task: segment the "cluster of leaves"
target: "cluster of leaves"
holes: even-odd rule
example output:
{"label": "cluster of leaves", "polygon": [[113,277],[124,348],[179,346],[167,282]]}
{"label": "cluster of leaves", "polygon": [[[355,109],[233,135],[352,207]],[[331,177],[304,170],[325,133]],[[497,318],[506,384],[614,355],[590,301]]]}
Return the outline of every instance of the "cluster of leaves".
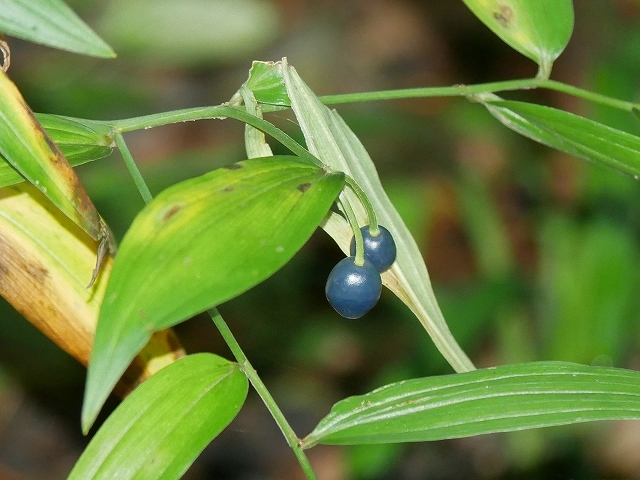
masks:
{"label": "cluster of leaves", "polygon": [[[541,362],[477,370],[453,338],[439,308],[418,247],[382,187],[374,165],[366,149],[337,112],[326,107],[287,62],[255,62],[245,83],[227,104],[116,121],[92,121],[47,115],[33,116],[15,86],[3,72],[0,81],[0,186],[26,190],[35,187],[60,212],[95,243],[92,251],[99,257],[113,241],[71,166],[105,157],[116,146],[128,158],[123,132],[186,120],[231,117],[247,123],[245,141],[248,159],[174,185],[153,199],[138,215],[122,241],[112,266],[103,269],[90,293],[97,295],[99,308],[82,415],[83,430],[89,430],[105,400],[132,361],[142,352],[153,334],[208,309],[235,354],[238,364],[210,354],[188,355],[169,364],[130,394],[99,430],[69,478],[179,478],[207,444],[235,417],[246,397],[249,379],[261,394],[285,433],[289,428],[214,307],[252,288],[286,264],[320,225],[347,254],[353,232],[342,211],[330,209],[336,200],[352,209],[359,225],[366,224],[367,214],[353,191],[344,188],[346,175],[360,187],[397,243],[397,259],[381,281],[414,313],[457,374],[399,382],[337,403],[305,439],[287,438],[310,479],[315,475],[305,464],[303,450],[318,444],[352,444],[424,441],[604,419],[640,419],[639,373],[556,362]],[[549,81],[552,65],[568,43],[574,26],[571,0],[511,1],[464,0],[473,13],[508,44],[540,65],[537,79],[500,85],[454,88],[483,106],[507,127],[538,142],[635,176],[640,174],[640,138],[564,111],[539,105],[503,100],[494,92],[510,88],[551,87],[598,101],[601,97]],[[109,57],[114,53],[60,1],[29,2],[14,0],[0,15],[0,29],[5,33],[81,53]],[[30,263],[39,262],[45,272],[66,270],[81,278],[88,270],[56,255],[61,242],[55,215],[48,219],[52,234],[37,240],[41,246]],[[307,144],[303,147],[261,117],[266,112],[287,108],[293,110]],[[292,156],[273,156],[263,134],[271,135],[291,150]],[[18,224],[2,224],[4,236],[37,220],[33,213]],[[634,104],[611,101],[617,107],[635,113]]]}

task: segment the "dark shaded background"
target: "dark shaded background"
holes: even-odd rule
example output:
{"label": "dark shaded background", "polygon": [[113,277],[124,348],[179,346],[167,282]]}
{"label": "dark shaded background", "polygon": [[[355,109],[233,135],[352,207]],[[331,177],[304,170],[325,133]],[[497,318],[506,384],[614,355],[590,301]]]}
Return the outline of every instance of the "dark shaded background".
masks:
{"label": "dark shaded background", "polygon": [[[395,204],[421,244],[442,309],[456,337],[478,366],[536,360],[562,360],[640,369],[638,282],[640,207],[637,181],[543,147],[504,129],[480,106],[461,99],[418,99],[338,106],[339,111],[367,147]],[[143,0],[75,1],[70,4],[120,53],[117,60],[96,60],[11,40],[12,64],[10,73],[34,111],[100,119],[119,118],[187,107],[218,104],[228,99],[243,82],[253,59],[277,60],[285,56],[317,94],[482,82],[534,76],[537,66],[502,43],[458,1],[359,0],[346,1],[236,0]],[[353,322],[339,317],[324,300],[325,277],[343,254],[321,230],[290,263],[268,281],[220,308],[235,334],[299,434],[306,434],[337,400],[402,378],[451,373],[418,322],[396,298],[385,292],[379,306],[364,318]],[[640,426],[638,422],[580,425],[422,444],[311,449],[308,453],[320,479],[583,479],[640,477]],[[0,310],[0,480],[64,479],[87,441],[78,424],[85,371],[6,305]],[[552,78],[628,100],[638,100],[640,69],[640,2],[632,0],[576,2],[576,31],[566,51],[556,63]],[[128,134],[126,138],[154,193],[175,182],[243,158],[242,124],[230,120],[188,123]],[[229,428],[207,448],[184,478],[246,480],[303,478],[294,457],[257,396],[251,391],[245,407]],[[142,203],[117,153],[79,169],[83,182],[103,215],[120,238]],[[638,134],[640,124],[629,116],[548,91],[512,93],[507,97],[554,105]],[[210,351],[231,357],[210,321],[198,317],[176,328],[188,352]],[[300,139],[288,112],[268,118]]]}

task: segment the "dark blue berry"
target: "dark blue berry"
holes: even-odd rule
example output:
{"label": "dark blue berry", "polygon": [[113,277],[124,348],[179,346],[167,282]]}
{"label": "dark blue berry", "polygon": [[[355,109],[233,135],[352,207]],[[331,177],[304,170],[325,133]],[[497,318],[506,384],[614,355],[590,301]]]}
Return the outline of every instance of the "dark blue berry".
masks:
{"label": "dark blue berry", "polygon": [[337,312],[344,317],[352,319],[359,318],[373,308],[379,299],[382,285],[380,275],[372,263],[367,261],[361,266],[355,265],[355,257],[351,256],[342,260],[331,270],[326,284],[325,291],[328,301]]}
{"label": "dark blue berry", "polygon": [[[394,263],[396,256],[396,246],[392,235],[384,226],[379,226],[379,234],[375,237],[370,234],[369,226],[363,226],[361,230],[364,242],[364,257],[374,265],[378,272],[382,272],[388,269]],[[355,255],[356,248],[355,243],[355,236],[351,242],[350,251],[351,255]]]}

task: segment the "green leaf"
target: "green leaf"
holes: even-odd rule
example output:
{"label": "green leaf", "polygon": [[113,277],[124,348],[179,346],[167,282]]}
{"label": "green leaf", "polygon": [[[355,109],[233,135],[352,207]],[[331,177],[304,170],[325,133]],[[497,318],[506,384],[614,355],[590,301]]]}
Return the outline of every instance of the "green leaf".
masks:
{"label": "green leaf", "polygon": [[489,112],[507,127],[538,142],[578,157],[596,162],[632,175],[637,178],[640,173],[640,138],[636,136],[580,116],[549,107],[523,102],[496,100],[490,99],[484,103]]}
{"label": "green leaf", "polygon": [[[467,371],[473,369],[473,365],[454,339],[438,306],[421,253],[414,239],[383,188],[372,160],[359,140],[337,113],[327,108],[300,78],[294,68],[289,66],[283,61],[281,67],[294,112],[306,139],[309,150],[328,166],[351,176],[366,193],[374,208],[380,224],[384,225],[393,234],[398,250],[396,261],[390,269],[382,274],[383,284],[398,296],[416,315],[442,354],[456,371]],[[322,226],[334,239],[346,254],[353,234],[342,216],[333,212]],[[366,213],[354,193],[346,189],[341,198],[350,202],[361,225],[366,223]]]}
{"label": "green leaf", "polygon": [[284,82],[279,62],[270,62],[254,61],[250,70],[248,79],[245,85],[248,89],[252,91],[257,101],[263,104],[287,107],[291,105]]}
{"label": "green leaf", "polygon": [[483,369],[467,373],[408,380],[388,385],[361,396],[351,397],[337,403],[330,412],[302,442],[303,449],[317,444],[354,444],[428,441],[599,420],[626,419],[640,419],[640,372],[613,368],[591,367],[561,362],[535,362]]}
{"label": "green leaf", "polygon": [[164,368],[144,382],[130,395],[122,403],[105,422],[85,450],[67,480],[156,479],[170,480],[180,478],[208,443],[220,433],[238,413],[247,395],[248,382],[238,365],[212,354],[201,353],[182,358]]}
{"label": "green leaf", "polygon": [[95,240],[104,239],[106,229],[96,209],[70,164],[37,120],[16,87],[4,73],[0,71],[0,155],[16,170],[50,199],[57,207]]}
{"label": "green leaf", "polygon": [[522,54],[535,61],[540,67],[538,76],[542,78],[548,78],[554,61],[562,52],[566,46],[572,34],[574,19],[572,0],[463,0],[469,9],[488,27],[506,43]]}
{"label": "green leaf", "polygon": [[73,167],[79,165],[108,156],[114,148],[114,134],[112,129],[104,123],[92,122],[73,118],[46,114],[35,114],[36,118],[45,129]]}
{"label": "green leaf", "polygon": [[11,36],[76,53],[106,58],[112,58],[116,56],[112,49],[61,0],[0,0],[0,31]]}
{"label": "green leaf", "polygon": [[[113,135],[110,129],[101,124],[96,124],[95,128],[78,122],[71,118],[45,114],[35,114],[36,118],[59,148],[62,153],[73,167],[105,157],[112,152]],[[25,178],[0,155],[0,188],[23,182]]]}
{"label": "green leaf", "polygon": [[[267,141],[264,133],[248,124],[245,124],[245,150],[249,159],[253,158],[273,156],[273,153]],[[239,92],[245,106],[246,112],[262,120],[262,110],[251,90],[244,85]]]}
{"label": "green leaf", "polygon": [[152,332],[178,323],[204,310],[233,298],[261,282],[284,265],[307,241],[324,217],[343,186],[343,174],[328,174],[319,168],[299,161],[294,157],[269,157],[244,161],[177,184],[164,191],[137,216],[123,240],[115,260],[101,310],[89,369],[83,409],[83,428],[88,429],[107,396],[131,360],[147,341]]}

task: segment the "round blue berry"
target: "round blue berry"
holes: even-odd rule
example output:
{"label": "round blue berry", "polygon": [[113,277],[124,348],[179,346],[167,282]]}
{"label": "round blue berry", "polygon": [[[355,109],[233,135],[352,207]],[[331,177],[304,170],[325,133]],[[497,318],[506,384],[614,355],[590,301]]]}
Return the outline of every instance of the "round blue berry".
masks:
{"label": "round blue berry", "polygon": [[[395,242],[391,233],[384,226],[379,226],[379,234],[376,236],[372,236],[368,226],[363,226],[361,230],[364,242],[364,255],[365,259],[371,262],[379,272],[385,271],[392,265],[395,260],[397,252]],[[356,245],[355,247],[355,236],[351,242],[350,251],[351,255],[355,255]]]}
{"label": "round blue berry", "polygon": [[331,270],[326,284],[325,291],[328,301],[337,312],[344,317],[352,319],[361,317],[375,306],[380,297],[382,285],[380,275],[372,263],[365,261],[362,266],[355,265],[355,257],[351,256],[342,260]]}

